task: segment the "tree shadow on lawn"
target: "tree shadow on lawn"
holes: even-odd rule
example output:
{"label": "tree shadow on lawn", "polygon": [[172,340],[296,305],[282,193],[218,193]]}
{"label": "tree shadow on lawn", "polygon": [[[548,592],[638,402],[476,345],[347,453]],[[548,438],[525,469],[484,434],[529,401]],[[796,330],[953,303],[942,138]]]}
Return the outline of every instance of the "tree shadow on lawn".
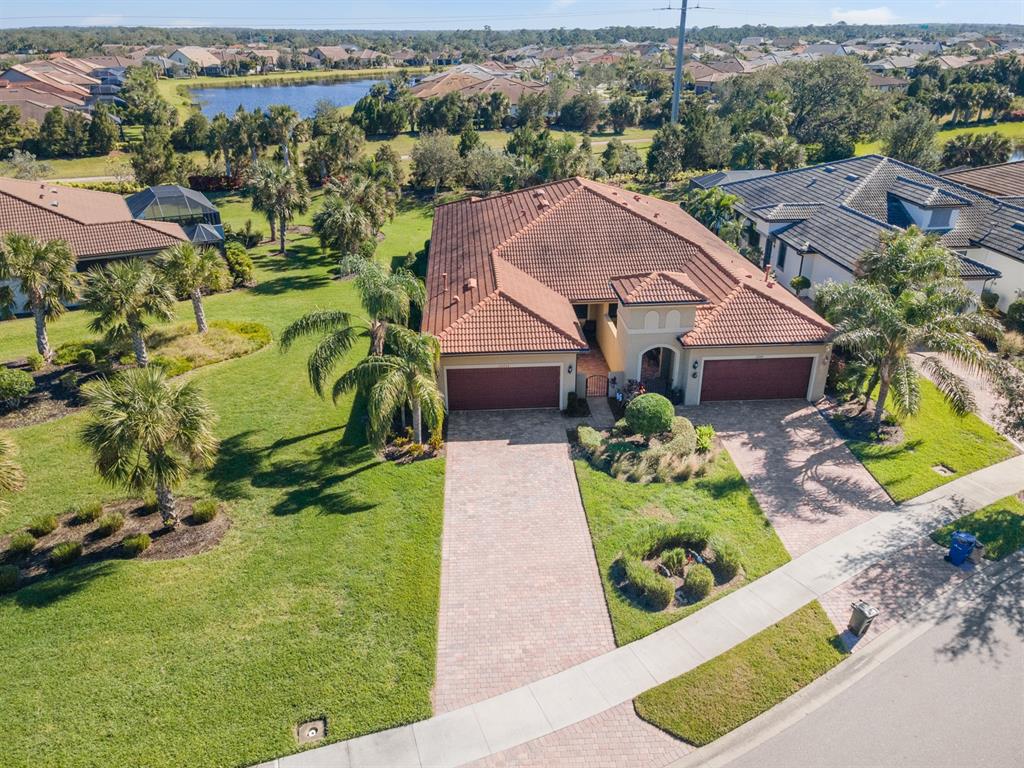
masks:
{"label": "tree shadow on lawn", "polygon": [[284,276],[261,282],[251,289],[252,293],[259,295],[278,295],[294,291],[301,291],[310,290],[322,287],[330,282],[330,278],[326,275],[320,274],[298,274]]}
{"label": "tree shadow on lawn", "polygon": [[24,609],[34,609],[45,608],[63,599],[73,596],[93,581],[111,573],[114,562],[107,560],[79,565],[72,564],[64,571],[42,578],[38,578],[24,585],[11,595],[0,596],[0,601],[11,599]]}
{"label": "tree shadow on lawn", "polygon": [[333,257],[320,249],[319,245],[291,242],[287,246],[287,255],[282,255],[276,248],[273,252],[254,255],[253,260],[258,267],[266,271],[275,272],[283,272],[329,266],[337,262],[337,257]]}

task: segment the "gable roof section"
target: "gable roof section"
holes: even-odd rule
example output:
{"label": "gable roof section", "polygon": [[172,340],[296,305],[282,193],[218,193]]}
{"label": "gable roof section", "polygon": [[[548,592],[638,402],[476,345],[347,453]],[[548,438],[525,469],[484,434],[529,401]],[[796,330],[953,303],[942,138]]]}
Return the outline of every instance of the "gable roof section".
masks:
{"label": "gable roof section", "polygon": [[707,303],[707,298],[684,272],[654,272],[652,273],[615,277],[610,282],[612,289],[622,304],[665,304],[688,303]]}
{"label": "gable roof section", "polygon": [[[636,194],[579,177],[483,199],[472,198],[437,207],[434,220],[426,282],[428,297],[422,328],[439,337],[444,354],[585,349],[571,304],[620,301],[639,303],[703,303],[710,308],[741,299],[746,285],[764,281],[758,270],[673,203]],[[772,314],[768,320],[748,319],[771,344],[826,340],[832,329],[791,293],[777,286],[770,294]],[[725,315],[730,325],[714,332],[717,338],[745,344],[752,335],[731,314],[751,305],[748,301]],[[721,322],[705,313],[705,335]]]}
{"label": "gable roof section", "polygon": [[179,225],[167,222],[134,220],[123,198],[115,194],[59,186],[37,182],[0,178],[0,233],[16,233],[30,235],[44,240],[61,239],[66,240],[77,259],[125,255],[159,250],[188,239]]}
{"label": "gable roof section", "polygon": [[1024,161],[1019,160],[1011,162],[975,168],[970,168],[942,174],[942,178],[967,186],[986,194],[1003,198],[1024,196]]}

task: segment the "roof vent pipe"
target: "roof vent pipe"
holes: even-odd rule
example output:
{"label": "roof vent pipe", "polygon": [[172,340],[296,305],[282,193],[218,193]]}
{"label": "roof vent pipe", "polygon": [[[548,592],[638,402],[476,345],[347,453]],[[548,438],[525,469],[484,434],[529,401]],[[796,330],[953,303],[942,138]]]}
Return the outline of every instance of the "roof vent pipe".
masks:
{"label": "roof vent pipe", "polygon": [[477,288],[477,282],[475,278],[468,278],[465,282],[464,286],[464,290],[469,291]]}

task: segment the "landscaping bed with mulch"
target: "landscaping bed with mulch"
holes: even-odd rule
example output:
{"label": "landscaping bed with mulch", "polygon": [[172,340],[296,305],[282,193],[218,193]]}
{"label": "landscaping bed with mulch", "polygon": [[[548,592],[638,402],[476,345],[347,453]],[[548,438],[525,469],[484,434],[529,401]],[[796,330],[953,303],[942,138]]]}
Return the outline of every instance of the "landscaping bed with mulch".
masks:
{"label": "landscaping bed with mulch", "polygon": [[[78,511],[72,510],[58,517],[56,527],[50,532],[37,537],[30,552],[20,556],[11,551],[12,540],[22,532],[16,532],[0,539],[0,560],[5,564],[18,566],[19,571],[18,588],[73,564],[83,564],[114,558],[136,557],[143,560],[166,560],[187,557],[209,551],[218,545],[231,525],[231,518],[221,510],[208,522],[199,522],[193,515],[193,506],[197,500],[192,498],[178,499],[179,522],[172,528],[166,527],[155,505],[138,499],[121,500],[105,503],[92,520],[80,521]],[[80,541],[82,553],[64,565],[53,564],[51,555],[58,546]],[[151,542],[143,551],[136,553],[126,550],[125,539],[147,535]],[[113,519],[123,521],[117,529],[109,532],[102,530]]]}
{"label": "landscaping bed with mulch", "polygon": [[822,409],[838,433],[846,440],[875,444],[879,446],[896,446],[905,440],[903,428],[891,419],[884,419],[878,427],[873,423],[874,403],[869,401],[866,408],[857,401],[833,402]]}
{"label": "landscaping bed with mulch", "polygon": [[[13,429],[41,423],[62,417],[78,409],[84,404],[80,392],[80,385],[98,374],[94,371],[86,371],[76,364],[52,365],[38,371],[31,371],[25,359],[11,362],[8,367],[28,373],[34,380],[32,391],[16,404],[6,404],[0,407],[0,429]],[[69,373],[75,377],[75,384],[66,378]]]}

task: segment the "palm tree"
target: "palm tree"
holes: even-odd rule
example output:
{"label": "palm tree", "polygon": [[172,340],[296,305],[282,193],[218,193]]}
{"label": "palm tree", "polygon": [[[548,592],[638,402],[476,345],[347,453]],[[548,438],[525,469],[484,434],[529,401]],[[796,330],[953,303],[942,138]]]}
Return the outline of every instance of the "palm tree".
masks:
{"label": "palm tree", "polygon": [[[890,395],[895,401],[896,412],[914,415],[920,408],[920,391],[918,377],[909,356],[916,351],[943,353],[971,371],[986,370],[990,357],[975,335],[997,336],[1000,328],[991,318],[976,312],[963,312],[963,308],[971,304],[973,295],[960,279],[958,261],[936,239],[913,228],[884,236],[880,251],[861,259],[858,278],[852,283],[827,282],[819,288],[816,300],[836,329],[834,342],[875,367],[869,397],[877,380],[878,389],[873,420],[876,427],[881,423]],[[931,354],[924,356],[923,366],[955,413],[962,414],[974,409],[975,401],[968,384],[945,365],[941,357]]]}
{"label": "palm tree", "polygon": [[[362,259],[357,264],[355,284],[368,319],[364,324],[348,313],[335,310],[318,310],[304,316],[287,327],[282,334],[280,349],[285,353],[298,338],[314,335],[322,337],[307,361],[307,370],[311,384],[318,395],[323,396],[326,379],[360,338],[370,339],[369,355],[351,371],[343,375],[335,383],[332,394],[335,400],[341,393],[354,387],[365,393],[373,409],[367,435],[378,446],[385,436],[395,410],[407,401],[413,402],[414,416],[420,406],[429,424],[434,424],[437,401],[426,386],[426,379],[434,376],[436,362],[428,363],[434,353],[418,340],[419,335],[406,327],[412,306],[422,306],[425,300],[425,291],[421,282],[407,270],[389,271],[375,261]],[[400,375],[405,383],[400,394],[395,394],[396,381]],[[376,383],[386,379],[389,383],[377,391],[372,390]]]}
{"label": "palm tree", "polygon": [[352,173],[340,179],[335,180],[330,183],[329,191],[334,192],[350,200],[365,212],[371,224],[374,237],[387,222],[393,219],[396,211],[397,196],[391,195],[385,185],[361,173]]}
{"label": "palm tree", "polygon": [[268,163],[257,162],[250,166],[246,175],[246,185],[250,193],[252,209],[256,212],[263,214],[268,220],[270,231],[270,241],[277,240],[276,228],[277,224],[277,216],[273,206],[273,179],[272,166]]}
{"label": "palm tree", "polygon": [[162,369],[153,368],[128,370],[110,379],[101,379],[83,387],[91,413],[82,431],[83,442],[92,450],[97,470],[105,480],[136,492],[155,490],[159,509],[165,525],[172,526],[178,521],[174,487],[185,479],[191,467],[208,467],[215,455],[218,443],[212,431],[215,417],[207,401],[192,382],[177,384],[168,381]]}
{"label": "palm tree", "polygon": [[92,331],[104,333],[111,341],[130,337],[138,366],[148,366],[148,355],[144,335],[148,327],[148,317],[166,321],[173,318],[174,295],[166,279],[149,265],[136,259],[113,262],[89,274],[83,296],[83,306],[98,315],[88,324]]}
{"label": "palm tree", "polygon": [[205,151],[208,158],[215,161],[219,155],[224,161],[225,176],[232,177],[232,166],[231,162],[234,149],[232,140],[234,129],[230,120],[224,113],[218,113],[211,121],[208,142]]}
{"label": "palm tree", "polygon": [[223,261],[217,252],[209,248],[198,248],[191,243],[179,243],[163,251],[155,261],[156,266],[179,296],[188,296],[192,301],[198,334],[206,333],[208,329],[202,300],[203,290],[211,290],[225,282]]}
{"label": "palm tree", "polygon": [[[54,354],[49,342],[46,325],[48,319],[59,317],[65,310],[65,304],[75,299],[78,285],[75,269],[75,258],[66,242],[62,240],[41,241],[27,235],[9,233],[5,236],[0,252],[0,280],[13,280],[18,282],[20,291],[26,298],[24,309],[32,313],[35,323],[37,352],[49,363]],[[13,299],[13,295],[9,294],[7,299]]]}
{"label": "palm tree", "polygon": [[367,213],[355,201],[337,194],[328,193],[324,198],[321,208],[313,216],[313,231],[318,235],[322,249],[326,250],[330,248],[337,249],[343,257],[360,253],[365,243],[369,243],[374,234],[372,223]]}
{"label": "palm tree", "polygon": [[789,170],[804,165],[805,155],[803,147],[791,136],[783,135],[783,136],[771,138],[766,142],[761,155],[761,161],[775,171]]}
{"label": "palm tree", "polygon": [[732,207],[740,200],[737,196],[726,192],[721,187],[713,187],[709,189],[694,189],[686,195],[682,204],[683,208],[709,229],[716,233],[735,218]]}
{"label": "palm tree", "polygon": [[[0,433],[0,493],[5,494],[13,493],[20,490],[24,487],[24,474],[20,466],[15,460],[16,448],[14,443],[7,434]],[[4,510],[4,504],[0,500],[0,510]]]}
{"label": "palm tree", "polygon": [[295,214],[305,212],[309,205],[309,189],[304,177],[291,168],[272,163],[258,164],[251,187],[253,191],[253,206],[257,205],[257,198],[262,211],[269,217],[276,217],[280,252],[286,255],[286,245],[285,238],[287,223],[292,220]]}
{"label": "palm tree", "polygon": [[272,140],[277,142],[281,149],[284,166],[290,169],[290,146],[295,131],[301,120],[297,112],[288,105],[279,104],[270,106],[266,115],[267,127],[267,132]]}

